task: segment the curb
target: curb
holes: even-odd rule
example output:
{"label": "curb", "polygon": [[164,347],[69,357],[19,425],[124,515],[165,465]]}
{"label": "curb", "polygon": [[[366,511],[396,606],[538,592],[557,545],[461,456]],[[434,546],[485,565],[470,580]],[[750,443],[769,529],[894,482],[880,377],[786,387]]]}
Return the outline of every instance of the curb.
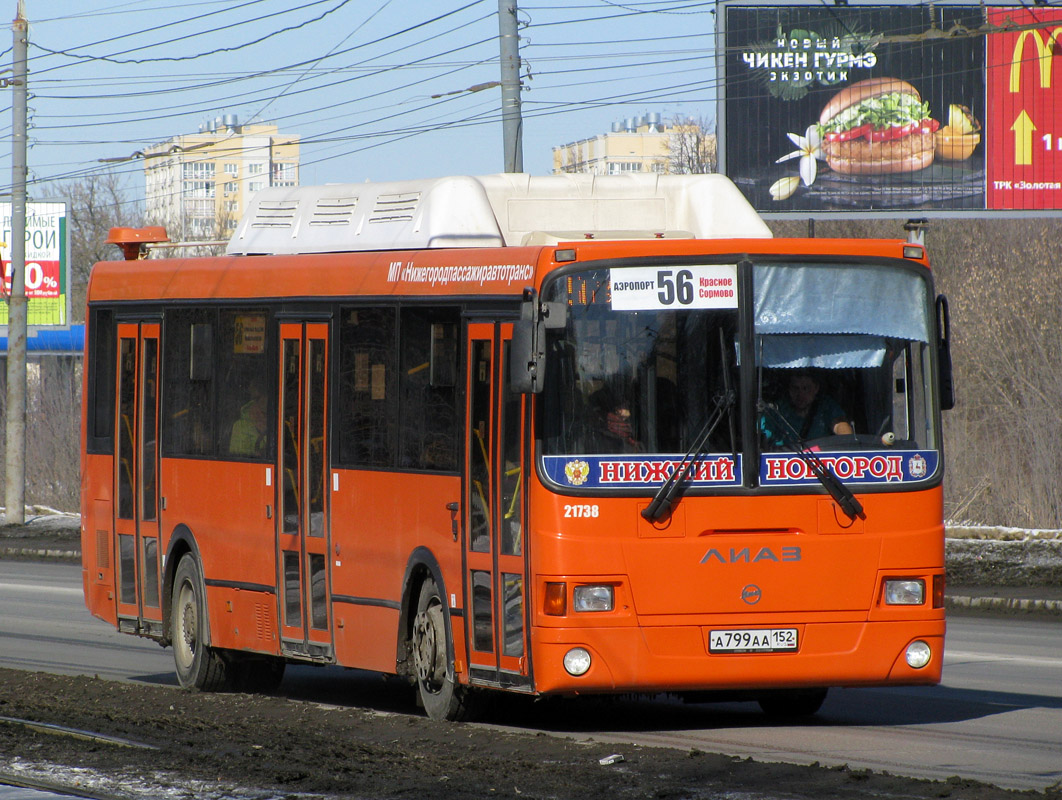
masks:
{"label": "curb", "polygon": [[983,610],[1025,612],[1037,612],[1062,615],[1062,601],[1058,600],[1024,598],[949,596],[945,599],[945,610]]}
{"label": "curb", "polygon": [[2,547],[0,550],[0,559],[5,558],[42,558],[66,560],[80,560],[82,554],[78,551],[70,550],[32,548]]}

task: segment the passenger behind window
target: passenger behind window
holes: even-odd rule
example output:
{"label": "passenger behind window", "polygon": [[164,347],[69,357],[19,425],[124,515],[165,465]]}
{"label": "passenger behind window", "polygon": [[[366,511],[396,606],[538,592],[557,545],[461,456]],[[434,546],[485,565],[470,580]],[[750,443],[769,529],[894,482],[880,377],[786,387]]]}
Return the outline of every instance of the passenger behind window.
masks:
{"label": "passenger behind window", "polygon": [[261,457],[265,455],[268,441],[267,400],[262,386],[255,384],[251,390],[252,398],[241,407],[240,415],[232,426],[229,444],[229,454],[250,457]]}
{"label": "passenger behind window", "polygon": [[605,387],[593,393],[590,397],[590,402],[597,414],[595,451],[606,454],[629,453],[642,452],[643,446],[635,437],[631,406],[627,401],[623,399],[621,393],[609,387]]}

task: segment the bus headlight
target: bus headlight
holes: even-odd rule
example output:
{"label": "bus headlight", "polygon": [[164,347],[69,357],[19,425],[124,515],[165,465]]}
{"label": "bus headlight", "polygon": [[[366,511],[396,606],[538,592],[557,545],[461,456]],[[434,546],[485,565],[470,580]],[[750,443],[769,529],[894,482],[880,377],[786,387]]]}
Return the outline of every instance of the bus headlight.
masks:
{"label": "bus headlight", "polygon": [[908,646],[905,654],[908,665],[914,669],[920,669],[926,666],[930,661],[933,654],[930,647],[925,641],[917,640]]}
{"label": "bus headlight", "polygon": [[591,663],[591,657],[589,653],[585,648],[577,647],[568,651],[563,658],[563,665],[567,672],[573,676],[580,676],[584,674],[589,670]]}
{"label": "bus headlight", "polygon": [[586,585],[575,587],[573,593],[573,607],[576,612],[605,612],[612,611],[614,607],[614,591],[611,585]]}
{"label": "bus headlight", "polygon": [[925,601],[925,580],[919,579],[915,580],[885,580],[885,604],[890,605],[922,605]]}

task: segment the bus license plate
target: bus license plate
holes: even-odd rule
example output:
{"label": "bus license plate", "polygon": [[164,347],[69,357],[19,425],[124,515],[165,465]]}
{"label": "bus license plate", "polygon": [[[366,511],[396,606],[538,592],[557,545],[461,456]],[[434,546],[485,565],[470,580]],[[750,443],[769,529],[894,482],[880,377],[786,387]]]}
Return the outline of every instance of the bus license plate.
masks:
{"label": "bus license plate", "polygon": [[796,651],[798,647],[797,628],[781,628],[775,629],[711,630],[709,634],[709,653],[772,652]]}

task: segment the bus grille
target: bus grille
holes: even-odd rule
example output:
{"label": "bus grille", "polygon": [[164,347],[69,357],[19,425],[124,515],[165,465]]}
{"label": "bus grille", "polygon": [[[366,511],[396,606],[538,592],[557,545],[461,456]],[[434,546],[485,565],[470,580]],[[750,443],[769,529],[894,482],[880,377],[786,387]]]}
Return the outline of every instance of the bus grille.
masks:
{"label": "bus grille", "polygon": [[96,532],[96,561],[98,569],[110,569],[110,564],[109,531],[98,529]]}
{"label": "bus grille", "polygon": [[272,629],[269,605],[264,604],[255,604],[255,615],[256,635],[259,640],[270,641],[274,638]]}

